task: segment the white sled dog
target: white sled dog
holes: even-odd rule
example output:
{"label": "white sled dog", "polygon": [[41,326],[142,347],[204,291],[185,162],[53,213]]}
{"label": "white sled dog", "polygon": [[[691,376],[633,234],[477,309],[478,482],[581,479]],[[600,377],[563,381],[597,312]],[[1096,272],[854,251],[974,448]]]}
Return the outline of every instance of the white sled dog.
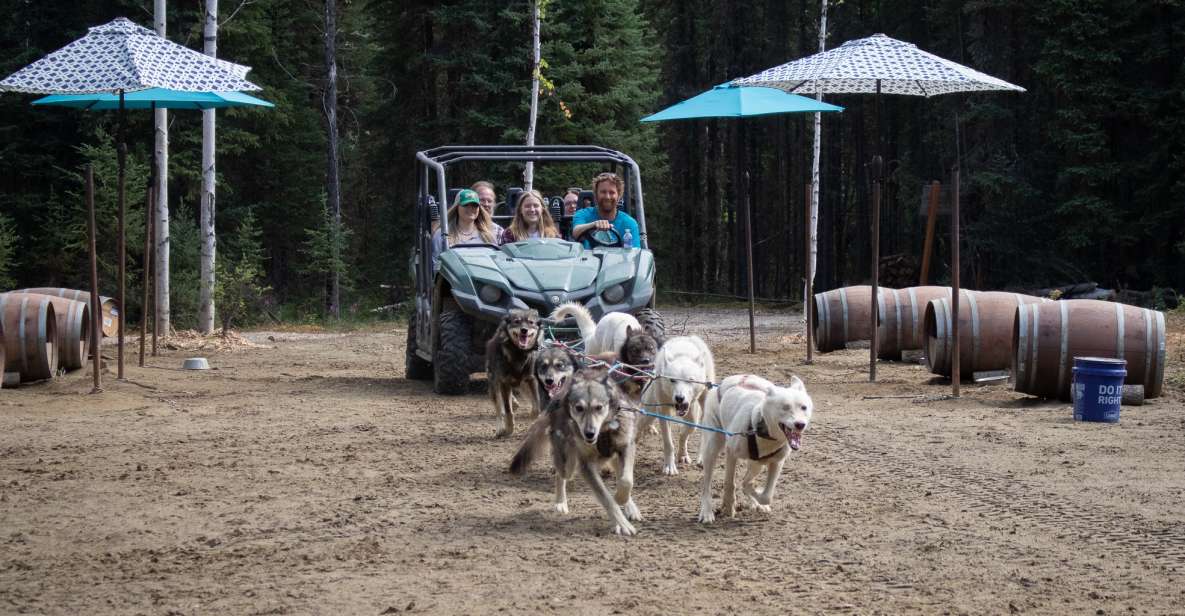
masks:
{"label": "white sled dog", "polygon": [[[716,391],[709,393],[705,407],[704,424],[738,434],[730,436],[715,432],[705,432],[704,462],[699,519],[703,524],[715,521],[715,512],[712,501],[712,476],[717,456],[722,449],[726,452],[725,472],[721,511],[722,515],[733,517],[736,511],[735,488],[735,473],[737,461],[743,459],[750,461],[741,485],[743,492],[755,509],[769,513],[778,477],[791,451],[800,449],[802,433],[809,427],[813,411],[813,403],[800,378],[792,377],[789,387],[778,386],[763,378],[751,375],[737,375],[726,378]],[[768,471],[765,486],[760,492],[754,489],[754,480],[763,467]]]}
{"label": "white sled dog", "polygon": [[600,356],[609,352],[619,356],[631,329],[643,332],[642,326],[634,316],[626,313],[612,312],[605,314],[599,322],[594,321],[592,315],[585,306],[575,302],[569,302],[560,305],[552,312],[551,319],[558,322],[570,316],[574,318],[584,343],[584,354],[602,359],[612,359]]}
{"label": "white sled dog", "polygon": [[[655,379],[642,395],[643,408],[648,411],[671,416],[672,412],[680,418],[699,423],[707,396],[714,395],[707,384],[715,382],[716,375],[713,355],[702,339],[697,336],[682,336],[668,339],[660,349],[655,362]],[[664,458],[662,473],[668,475],[678,474],[678,462],[690,463],[687,444],[694,427],[684,425],[679,436],[677,452],[673,442],[671,421],[660,421]],[[639,440],[646,433],[646,429],[655,419],[644,415],[640,420],[637,430]],[[703,448],[701,443],[696,460],[702,462]]]}

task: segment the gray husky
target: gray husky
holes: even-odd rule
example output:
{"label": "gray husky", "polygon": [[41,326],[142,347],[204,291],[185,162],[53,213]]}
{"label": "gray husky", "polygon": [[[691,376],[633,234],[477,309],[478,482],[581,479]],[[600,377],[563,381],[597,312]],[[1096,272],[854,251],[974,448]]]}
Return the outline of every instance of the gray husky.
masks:
{"label": "gray husky", "polygon": [[[571,384],[561,397],[554,399],[548,410],[535,421],[512,461],[510,471],[521,475],[550,439],[553,461],[556,471],[554,509],[560,513],[568,513],[567,484],[579,469],[613,522],[613,533],[633,536],[637,531],[630,521],[640,521],[641,513],[632,498],[633,474],[635,455],[635,420],[632,413],[621,410],[626,398],[609,377],[605,368],[586,368],[573,375]],[[601,468],[612,461],[617,479],[616,495],[611,495],[600,475]]]}
{"label": "gray husky", "polygon": [[514,409],[516,400],[514,395],[516,391],[530,401],[533,411],[538,414],[540,408],[533,370],[534,357],[539,345],[539,314],[536,310],[518,309],[509,312],[501,321],[486,347],[488,381],[493,404],[504,422],[496,436],[510,436],[514,430]]}

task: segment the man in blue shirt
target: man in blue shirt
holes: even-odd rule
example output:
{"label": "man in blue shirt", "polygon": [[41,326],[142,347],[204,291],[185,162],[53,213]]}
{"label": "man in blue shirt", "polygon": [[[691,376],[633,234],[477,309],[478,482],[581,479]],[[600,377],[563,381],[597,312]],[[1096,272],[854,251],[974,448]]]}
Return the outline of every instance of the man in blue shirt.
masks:
{"label": "man in blue shirt", "polygon": [[627,213],[617,208],[624,188],[623,180],[615,174],[606,172],[594,177],[592,186],[596,203],[595,207],[588,207],[577,211],[572,217],[572,238],[581,240],[587,249],[591,246],[585,234],[598,230],[613,228],[622,239],[623,247],[640,248],[640,235],[637,221]]}

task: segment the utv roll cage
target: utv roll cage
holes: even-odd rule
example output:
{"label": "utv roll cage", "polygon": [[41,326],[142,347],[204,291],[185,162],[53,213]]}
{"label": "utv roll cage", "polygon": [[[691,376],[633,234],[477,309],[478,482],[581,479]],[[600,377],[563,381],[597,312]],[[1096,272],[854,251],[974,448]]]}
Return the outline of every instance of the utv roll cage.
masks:
{"label": "utv roll cage", "polygon": [[[430,149],[416,153],[417,162],[422,163],[417,174],[418,180],[417,221],[431,220],[430,208],[433,197],[439,205],[439,222],[442,234],[448,234],[448,221],[444,213],[449,205],[449,188],[446,182],[446,168],[459,162],[570,162],[603,163],[613,165],[617,173],[622,176],[625,187],[622,197],[624,209],[638,221],[641,248],[648,249],[647,233],[639,167],[632,158],[621,152],[597,146],[571,145],[514,146],[510,145],[468,146],[450,145]],[[430,241],[430,239],[421,237],[419,241]]]}

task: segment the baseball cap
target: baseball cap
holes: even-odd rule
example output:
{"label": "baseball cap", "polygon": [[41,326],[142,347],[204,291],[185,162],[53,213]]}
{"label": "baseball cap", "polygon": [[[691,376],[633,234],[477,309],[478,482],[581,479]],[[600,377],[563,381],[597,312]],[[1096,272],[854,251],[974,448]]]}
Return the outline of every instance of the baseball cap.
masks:
{"label": "baseball cap", "polygon": [[472,204],[479,205],[480,201],[475,191],[468,189],[464,189],[457,194],[456,203],[460,205]]}

